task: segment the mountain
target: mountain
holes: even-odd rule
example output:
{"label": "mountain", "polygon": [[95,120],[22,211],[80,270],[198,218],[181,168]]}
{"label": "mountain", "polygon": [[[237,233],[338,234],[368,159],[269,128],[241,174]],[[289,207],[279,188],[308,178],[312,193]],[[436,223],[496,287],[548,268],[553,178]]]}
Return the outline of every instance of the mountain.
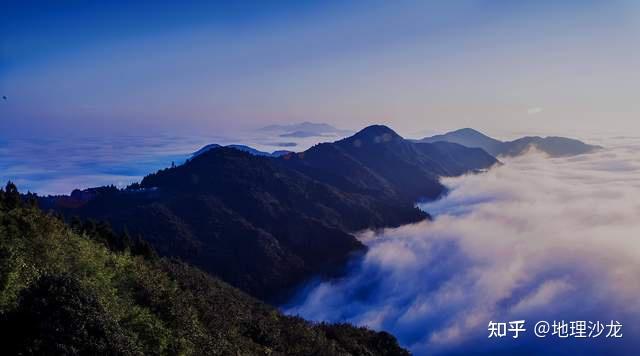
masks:
{"label": "mountain", "polygon": [[302,172],[318,180],[338,187],[346,191],[380,196],[390,200],[396,199],[412,203],[421,198],[434,199],[443,193],[444,188],[439,182],[439,176],[453,176],[488,168],[498,162],[482,150],[449,143],[413,143],[404,139],[388,127],[380,125],[375,125],[366,128],[352,136],[336,142],[319,144],[300,154],[285,156],[287,166]]}
{"label": "mountain", "polygon": [[531,147],[533,147],[548,154],[549,156],[554,157],[571,156],[589,153],[603,148],[600,146],[586,144],[578,140],[562,137],[540,137],[534,136],[532,137],[524,137],[513,141],[505,142],[503,148],[502,146],[503,155],[508,156],[516,156],[524,153]]}
{"label": "mountain", "polygon": [[200,155],[210,150],[222,147],[232,148],[241,151],[248,153],[255,156],[278,157],[291,152],[286,150],[278,150],[271,153],[258,150],[249,146],[236,144],[226,145],[228,146],[222,146],[218,144],[210,144],[203,147],[197,151],[192,154],[192,158]]}
{"label": "mountain", "polygon": [[323,133],[314,132],[306,131],[294,131],[286,133],[278,135],[281,137],[290,137],[301,138],[314,137],[318,137],[327,136],[327,134]]}
{"label": "mountain", "polygon": [[324,123],[301,122],[301,123],[288,124],[284,125],[269,125],[261,128],[262,131],[302,131],[320,133],[326,133],[342,131],[328,124]]}
{"label": "mountain", "polygon": [[470,128],[466,128],[418,140],[414,142],[432,143],[437,142],[450,142],[460,144],[464,146],[482,148],[487,152],[494,156],[516,156],[524,153],[532,147],[544,152],[553,157],[570,156],[588,153],[601,148],[600,146],[588,145],[578,140],[561,137],[542,137],[534,136],[524,137],[516,140],[503,142],[492,138]]}
{"label": "mountain", "polygon": [[331,355],[409,355],[390,334],[344,324],[311,323],[297,317],[290,317],[234,288],[220,280],[184,263],[159,257],[143,241],[131,238],[126,234],[116,234],[104,224],[74,221],[70,227],[54,215],[43,214],[31,201],[22,203],[15,186],[9,184],[5,190],[0,189],[0,315],[0,333],[3,337],[3,354],[14,355]]}
{"label": "mountain", "polygon": [[340,129],[325,123],[301,122],[303,123],[299,123],[284,125],[272,125],[266,126],[260,129],[261,131],[272,132],[280,132],[280,137],[293,137],[297,138],[316,137],[341,135],[345,135],[351,133],[350,131]]}
{"label": "mountain", "polygon": [[192,154],[192,157],[195,157],[200,155],[210,150],[217,148],[222,147],[221,145],[217,144],[213,143],[215,144],[209,144],[201,148],[197,151]]}
{"label": "mountain", "polygon": [[467,128],[457,130],[439,135],[424,138],[418,141],[419,142],[431,143],[438,142],[450,142],[459,144],[468,147],[482,148],[491,155],[496,156],[500,155],[501,150],[502,142],[485,135],[473,129]]}
{"label": "mountain", "polygon": [[138,184],[124,190],[111,189],[93,190],[86,201],[72,201],[59,197],[41,200],[42,207],[55,209],[68,217],[76,216],[107,221],[117,230],[141,236],[153,245],[161,255],[177,257],[192,264],[261,299],[274,300],[312,275],[340,273],[347,260],[366,249],[351,233],[362,229],[396,226],[424,219],[428,216],[414,206],[416,200],[437,198],[446,190],[439,182],[439,177],[457,175],[485,169],[498,162],[483,150],[450,143],[413,143],[404,139],[386,126],[371,126],[346,139],[317,145],[306,151],[275,157],[256,156],[233,148],[218,147],[197,155],[184,164],[148,175]]}
{"label": "mountain", "polygon": [[261,151],[258,150],[248,146],[244,145],[232,144],[234,145],[227,145],[226,147],[235,149],[246,152],[255,156],[271,156],[272,154],[267,152]]}
{"label": "mountain", "polygon": [[291,153],[295,153],[293,151],[285,150],[276,150],[271,153],[271,156],[276,157],[278,157],[286,155]]}

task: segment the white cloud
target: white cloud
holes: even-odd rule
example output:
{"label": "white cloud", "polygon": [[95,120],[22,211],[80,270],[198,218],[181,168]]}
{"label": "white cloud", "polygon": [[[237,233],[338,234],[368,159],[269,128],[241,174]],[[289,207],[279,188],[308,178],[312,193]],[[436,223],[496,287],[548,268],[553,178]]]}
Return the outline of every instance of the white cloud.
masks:
{"label": "white cloud", "polygon": [[486,328],[489,321],[526,319],[531,321],[561,319],[617,319],[623,322],[627,338],[615,344],[593,342],[581,343],[562,343],[531,341],[531,348],[539,348],[546,353],[571,348],[585,352],[625,353],[640,346],[637,336],[640,319],[640,193],[640,152],[636,143],[628,141],[608,142],[608,148],[598,153],[570,158],[550,159],[536,153],[513,159],[487,173],[443,180],[453,191],[441,201],[423,205],[425,210],[438,214],[435,220],[388,230],[376,235],[370,232],[361,236],[371,250],[344,279],[318,284],[286,311],[316,320],[347,321],[389,331],[418,355],[466,351],[509,352],[510,343],[487,340]]}

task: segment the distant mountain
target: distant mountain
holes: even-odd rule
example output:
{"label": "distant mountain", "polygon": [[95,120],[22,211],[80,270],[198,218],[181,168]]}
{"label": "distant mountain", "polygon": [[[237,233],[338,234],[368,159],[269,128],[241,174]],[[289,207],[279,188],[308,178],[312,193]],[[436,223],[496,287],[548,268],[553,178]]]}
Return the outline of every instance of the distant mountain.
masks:
{"label": "distant mountain", "polygon": [[292,153],[294,153],[293,151],[285,150],[278,150],[271,153],[271,156],[276,157],[278,157]]}
{"label": "distant mountain", "polygon": [[502,142],[485,135],[475,130],[467,128],[457,130],[439,135],[424,138],[416,142],[434,143],[435,142],[450,142],[460,144],[467,147],[473,147],[482,148],[491,155],[495,156],[500,155]]}
{"label": "distant mountain", "polygon": [[586,144],[579,140],[562,137],[556,137],[552,136],[548,137],[535,137],[524,137],[513,141],[505,142],[502,149],[502,155],[509,156],[514,156],[519,155],[527,151],[530,147],[534,147],[539,150],[546,153],[550,156],[554,157],[571,156],[583,154],[592,152],[602,148],[601,146],[592,145]]}
{"label": "distant mountain", "polygon": [[424,219],[428,216],[413,205],[421,198],[431,199],[439,196],[446,190],[439,182],[439,177],[456,175],[488,168],[498,162],[483,150],[450,143],[413,143],[404,139],[386,126],[371,126],[348,138],[332,143],[319,144],[304,152],[287,154],[277,157],[261,156],[226,147],[215,147],[195,156],[183,165],[159,171],[146,177],[137,185],[125,190],[109,189],[95,190],[88,200],[67,204],[65,199],[42,200],[40,205],[54,208],[68,216],[77,216],[109,221],[117,230],[141,235],[155,247],[161,255],[179,257],[260,298],[272,299],[317,273],[338,274],[353,253],[361,253],[366,248],[350,233],[361,229],[395,226]]}
{"label": "distant mountain", "polygon": [[295,142],[271,142],[273,143],[269,143],[269,145],[280,147],[296,147],[298,144]]}
{"label": "distant mountain", "polygon": [[224,146],[217,144],[210,144],[203,147],[197,151],[193,153],[191,157],[196,157],[210,150],[222,147],[232,148],[241,151],[248,153],[255,156],[278,157],[285,154],[289,153],[292,151],[284,150],[278,150],[271,153],[258,150],[249,146],[243,145],[235,144]]}
{"label": "distant mountain", "polygon": [[294,131],[286,133],[278,135],[281,137],[290,137],[299,138],[316,137],[320,137],[327,136],[327,134],[323,133],[314,132],[306,131]]}
{"label": "distant mountain", "polygon": [[316,132],[323,133],[340,131],[340,130],[328,124],[324,123],[303,122],[299,123],[290,124],[282,125],[269,125],[261,128],[261,130],[266,131],[299,131]]}
{"label": "distant mountain", "polygon": [[516,140],[503,142],[492,138],[470,128],[466,128],[439,135],[423,138],[414,142],[432,143],[437,142],[450,142],[460,144],[467,147],[474,147],[481,148],[487,152],[494,156],[514,156],[522,154],[532,147],[544,152],[553,157],[568,156],[577,155],[591,152],[601,148],[600,146],[588,145],[578,140],[561,137],[542,137],[534,136],[524,137]]}
{"label": "distant mountain", "polygon": [[297,138],[316,137],[342,135],[350,134],[351,131],[339,129],[326,123],[321,123],[304,122],[300,123],[283,125],[272,125],[266,126],[260,129],[261,131],[274,132],[281,132],[280,137],[293,137]]}

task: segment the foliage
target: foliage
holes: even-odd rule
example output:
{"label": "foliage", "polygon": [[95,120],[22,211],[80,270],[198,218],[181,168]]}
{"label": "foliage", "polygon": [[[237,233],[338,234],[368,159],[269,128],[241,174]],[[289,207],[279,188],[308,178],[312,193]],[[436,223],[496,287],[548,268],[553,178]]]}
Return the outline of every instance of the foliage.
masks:
{"label": "foliage", "polygon": [[15,186],[9,184],[5,190],[0,190],[0,331],[8,354],[39,355],[257,355],[402,355],[406,353],[390,335],[345,325],[312,324],[299,318],[286,316],[221,281],[182,262],[158,258],[148,247],[125,234],[115,234],[106,224],[76,221],[69,227],[57,216],[44,214],[33,204],[22,202]]}

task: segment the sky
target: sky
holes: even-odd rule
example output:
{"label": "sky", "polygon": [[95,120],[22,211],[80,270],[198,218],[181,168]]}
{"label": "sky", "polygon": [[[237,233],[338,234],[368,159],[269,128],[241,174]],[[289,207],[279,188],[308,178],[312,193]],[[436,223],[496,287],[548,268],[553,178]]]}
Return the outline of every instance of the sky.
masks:
{"label": "sky", "polygon": [[636,42],[640,34],[640,5],[632,0],[536,1],[472,0],[448,1],[245,1],[241,2],[161,1],[24,1],[4,0],[0,14],[0,96],[0,121],[3,137],[96,136],[131,134],[222,134],[267,124],[306,121],[326,122],[342,128],[357,129],[372,123],[384,123],[411,137],[470,126],[499,137],[512,137],[521,133],[561,134],[579,137],[587,132],[626,132],[639,130],[640,52]]}
{"label": "sky", "polygon": [[[435,216],[434,220],[378,231],[363,232],[359,237],[369,248],[364,257],[355,259],[345,276],[338,279],[310,282],[284,309],[289,313],[313,320],[348,322],[390,332],[417,356],[434,355],[625,355],[634,354],[640,346],[640,304],[637,297],[640,292],[640,258],[637,234],[640,229],[640,138],[622,137],[601,142],[606,148],[596,153],[564,158],[548,158],[538,152],[503,160],[503,164],[485,173],[442,179],[451,192],[441,200],[420,204],[421,208]],[[535,338],[534,325],[540,320],[551,324],[555,321],[599,321],[608,324],[613,320],[622,324],[622,338],[563,339],[550,334],[543,338]],[[525,319],[525,331],[520,338],[489,338],[488,322],[507,322]]]}
{"label": "sky", "polygon": [[[630,0],[299,1],[69,1],[3,0],[0,5],[0,181],[15,180],[22,191],[57,194],[103,184],[123,186],[152,171],[181,161],[206,143],[243,143],[273,151],[283,143],[295,143],[292,149],[301,150],[328,137],[291,142],[289,137],[252,137],[257,127],[306,121],[323,122],[352,131],[374,123],[386,124],[405,136],[415,138],[469,126],[497,138],[510,139],[529,134],[570,136],[607,147],[597,154],[551,160],[535,154],[514,159],[484,174],[443,180],[452,192],[443,199],[423,206],[436,220],[360,236],[370,249],[341,280],[310,283],[285,310],[315,320],[347,321],[389,331],[418,355],[472,351],[515,353],[511,346],[585,353],[585,347],[603,347],[626,355],[640,346],[639,264],[637,240],[640,180],[640,99],[640,1]],[[492,343],[483,332],[490,318],[621,318],[628,336],[621,343],[541,344],[538,340]]]}

